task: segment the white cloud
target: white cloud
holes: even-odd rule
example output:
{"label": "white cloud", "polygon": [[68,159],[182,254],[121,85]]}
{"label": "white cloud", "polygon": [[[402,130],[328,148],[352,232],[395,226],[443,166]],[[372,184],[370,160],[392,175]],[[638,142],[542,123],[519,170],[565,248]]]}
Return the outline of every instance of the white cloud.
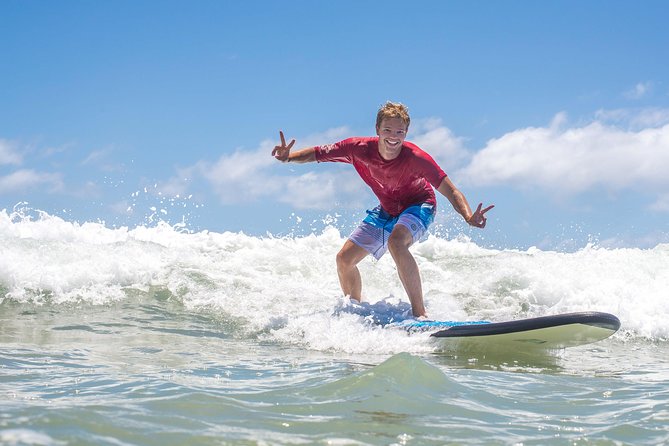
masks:
{"label": "white cloud", "polygon": [[237,203],[255,199],[267,195],[274,194],[278,192],[274,179],[266,173],[270,165],[277,162],[271,155],[271,151],[274,145],[269,141],[263,141],[259,148],[253,151],[246,152],[239,149],[229,155],[223,155],[215,162],[200,161],[189,169],[192,174],[204,177],[211,185],[224,203]]}
{"label": "white cloud", "polygon": [[[565,115],[559,113],[549,127],[520,129],[488,142],[487,146],[475,155],[468,166],[461,170],[460,175],[470,184],[481,186],[503,184],[525,188],[540,187],[554,194],[576,194],[595,187],[602,187],[612,190],[646,187],[667,191],[669,186],[669,124],[636,130],[624,129],[596,120],[586,125],[574,127],[566,127]],[[667,111],[657,111],[661,116]]]}
{"label": "white cloud", "polygon": [[166,196],[171,197],[185,195],[192,183],[193,175],[197,173],[196,165],[190,167],[177,169],[177,175],[176,175],[165,182],[156,185],[157,192],[159,192]]}
{"label": "white cloud", "polygon": [[649,94],[653,86],[652,82],[647,81],[645,82],[640,82],[636,84],[633,88],[624,92],[624,96],[629,99],[639,99]]}
{"label": "white cloud", "polygon": [[[169,191],[185,194],[190,185],[198,179],[204,179],[224,204],[231,204],[246,202],[269,197],[301,209],[326,209],[338,202],[350,203],[358,200],[364,187],[361,180],[351,173],[337,174],[323,170],[316,172],[317,166],[286,165],[278,162],[271,155],[272,150],[278,142],[278,134],[276,141],[268,140],[262,141],[257,149],[250,151],[239,149],[230,154],[223,155],[214,162],[202,160],[191,166],[178,170],[178,174],[161,186],[161,191]],[[296,142],[294,150],[339,140],[349,136],[350,130],[344,126],[304,137]],[[291,136],[286,134],[287,143],[291,140]]]}
{"label": "white cloud", "polygon": [[[436,118],[415,122],[410,139],[432,154],[442,166],[449,168],[470,162],[454,174],[462,184],[477,186],[503,185],[525,189],[540,189],[549,195],[561,197],[579,194],[598,188],[614,192],[627,189],[652,191],[657,194],[657,201],[652,205],[653,210],[669,211],[669,118],[669,110],[662,109],[598,111],[594,120],[586,124],[570,125],[565,113],[558,113],[548,126],[519,129],[489,141],[483,149],[471,156],[464,145],[464,138],[455,135]],[[354,170],[332,167],[279,164],[269,153],[278,141],[264,140],[255,150],[247,151],[240,149],[213,162],[204,160],[178,171],[177,175],[161,186],[161,190],[185,195],[198,181],[204,180],[224,204],[231,204],[267,199],[289,204],[297,208],[323,209],[338,204],[359,207],[368,202],[371,195]],[[339,140],[351,135],[346,126],[306,137],[296,143],[295,149]]]}
{"label": "white cloud", "polygon": [[57,173],[49,173],[37,172],[31,169],[22,169],[5,176],[0,177],[0,193],[7,193],[25,190],[36,186],[45,184],[49,186],[49,192],[54,192],[62,190],[63,186],[61,175]]}
{"label": "white cloud", "polygon": [[[300,140],[297,140],[294,149],[309,147],[326,144],[342,140],[352,136],[349,128],[345,126],[341,126],[327,130],[325,132],[309,135]],[[272,143],[272,148],[278,142],[278,133],[277,135],[277,141]],[[287,139],[288,143],[288,135],[285,135]]]}
{"label": "white cloud", "polygon": [[20,165],[22,162],[22,156],[18,152],[15,144],[7,140],[0,139],[0,165]]}
{"label": "white cloud", "polygon": [[278,200],[299,209],[328,209],[338,205],[357,208],[362,207],[369,195],[366,194],[366,187],[360,178],[351,169],[336,174],[329,172],[317,172],[312,170],[296,177],[285,177],[285,193],[278,196]]}
{"label": "white cloud", "polygon": [[650,209],[655,211],[662,212],[669,212],[669,191],[658,196],[656,201],[650,206]]}
{"label": "white cloud", "polygon": [[669,123],[669,109],[650,107],[652,108],[633,109],[598,110],[595,114],[595,119],[604,123],[611,124],[620,125],[632,130],[641,130],[650,127],[659,127]]}
{"label": "white cloud", "polygon": [[442,125],[441,119],[435,118],[429,118],[429,119],[413,122],[408,139],[416,144],[427,152],[446,170],[457,167],[468,155],[464,145],[464,138],[455,136],[450,129]]}

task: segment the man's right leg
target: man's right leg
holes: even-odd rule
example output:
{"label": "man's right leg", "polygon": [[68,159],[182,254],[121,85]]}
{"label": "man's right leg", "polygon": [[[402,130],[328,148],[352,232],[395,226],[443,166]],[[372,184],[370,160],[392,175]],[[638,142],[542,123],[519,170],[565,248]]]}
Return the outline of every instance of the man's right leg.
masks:
{"label": "man's right leg", "polygon": [[357,265],[361,261],[369,254],[367,250],[359,246],[350,240],[347,240],[339,252],[336,257],[338,275],[343,294],[358,301],[361,301],[362,280]]}

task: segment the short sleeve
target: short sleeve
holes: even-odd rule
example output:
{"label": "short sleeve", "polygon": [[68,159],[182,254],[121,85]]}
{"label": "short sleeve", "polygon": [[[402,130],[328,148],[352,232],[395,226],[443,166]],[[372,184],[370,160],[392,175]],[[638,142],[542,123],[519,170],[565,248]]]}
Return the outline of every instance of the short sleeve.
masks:
{"label": "short sleeve", "polygon": [[354,137],[339,142],[315,147],[316,162],[337,162],[352,163],[352,149],[356,146]]}

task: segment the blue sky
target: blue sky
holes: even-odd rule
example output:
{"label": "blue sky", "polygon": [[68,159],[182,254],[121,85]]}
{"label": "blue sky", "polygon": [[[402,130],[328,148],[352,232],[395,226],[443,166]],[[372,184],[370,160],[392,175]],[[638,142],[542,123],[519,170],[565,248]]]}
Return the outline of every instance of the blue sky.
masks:
{"label": "blue sky", "polygon": [[301,147],[374,133],[375,110],[386,100],[401,101],[410,107],[412,122],[408,137],[433,155],[472,203],[495,204],[485,231],[466,228],[443,198],[435,230],[447,237],[466,236],[485,246],[509,248],[576,249],[591,241],[605,247],[652,247],[669,241],[669,34],[667,1],[422,1],[418,2],[218,1],[6,1],[0,2],[0,211],[27,207],[78,222],[103,221],[110,227],[185,221],[192,230],[239,231],[255,235],[305,233],[331,220],[346,234],[376,201],[347,164],[281,165],[269,155],[281,129]]}

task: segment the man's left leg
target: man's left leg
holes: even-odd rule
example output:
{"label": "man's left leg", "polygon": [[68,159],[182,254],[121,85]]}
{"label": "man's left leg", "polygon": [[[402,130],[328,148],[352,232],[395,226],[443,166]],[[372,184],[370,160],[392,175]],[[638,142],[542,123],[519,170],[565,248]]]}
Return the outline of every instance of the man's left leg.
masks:
{"label": "man's left leg", "polygon": [[418,266],[412,254],[410,253],[409,248],[413,243],[413,236],[407,227],[401,224],[397,224],[393,229],[388,240],[388,248],[396,265],[400,279],[410,300],[414,317],[426,316],[426,311],[424,306],[421,280]]}

